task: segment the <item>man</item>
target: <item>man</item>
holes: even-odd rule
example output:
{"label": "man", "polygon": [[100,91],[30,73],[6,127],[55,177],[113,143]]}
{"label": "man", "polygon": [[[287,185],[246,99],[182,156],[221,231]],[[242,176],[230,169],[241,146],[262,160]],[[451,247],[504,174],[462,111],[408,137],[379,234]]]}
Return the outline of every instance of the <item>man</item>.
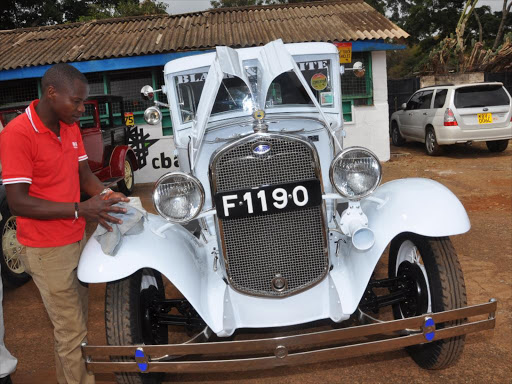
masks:
{"label": "man", "polygon": [[[126,212],[123,208],[112,206],[122,201],[129,201],[124,195],[107,190],[89,168],[85,151],[77,123],[85,110],[84,106],[89,90],[85,76],[69,64],[57,64],[49,69],[42,78],[42,98],[32,102],[25,112],[9,123],[0,134],[0,158],[3,168],[3,181],[6,186],[7,198],[12,213],[17,216],[17,236],[20,243],[26,246],[26,254],[20,256],[26,270],[32,277],[41,294],[43,302],[54,328],[56,369],[58,384],[73,384],[94,383],[94,376],[87,373],[80,346],[86,340],[87,302],[87,288],[78,282],[76,270],[84,241],[85,219],[96,221],[111,231],[108,222],[117,223],[122,221],[109,215],[109,212]],[[84,202],[80,202],[80,190],[93,197]]]}

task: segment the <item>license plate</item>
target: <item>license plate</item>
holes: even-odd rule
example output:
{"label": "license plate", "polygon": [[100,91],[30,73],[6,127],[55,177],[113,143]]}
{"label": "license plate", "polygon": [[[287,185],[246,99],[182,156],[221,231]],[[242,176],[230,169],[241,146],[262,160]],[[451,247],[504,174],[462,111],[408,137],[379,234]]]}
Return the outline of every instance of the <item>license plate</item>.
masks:
{"label": "license plate", "polygon": [[317,178],[293,183],[258,187],[255,188],[215,194],[214,199],[218,217],[224,220],[277,213],[303,209],[320,205],[322,201],[322,196],[320,182]]}
{"label": "license plate", "polygon": [[483,114],[478,114],[478,123],[481,124],[492,123],[492,114],[490,113],[481,113]]}

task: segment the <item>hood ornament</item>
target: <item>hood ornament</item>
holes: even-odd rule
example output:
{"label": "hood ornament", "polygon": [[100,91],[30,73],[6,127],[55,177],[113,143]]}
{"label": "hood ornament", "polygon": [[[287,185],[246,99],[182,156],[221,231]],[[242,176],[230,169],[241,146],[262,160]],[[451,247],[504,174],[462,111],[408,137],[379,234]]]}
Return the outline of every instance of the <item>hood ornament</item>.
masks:
{"label": "hood ornament", "polygon": [[262,110],[256,110],[253,114],[254,122],[253,126],[254,132],[258,133],[261,132],[267,132],[268,130],[268,126],[265,122],[264,120],[265,116],[265,112]]}

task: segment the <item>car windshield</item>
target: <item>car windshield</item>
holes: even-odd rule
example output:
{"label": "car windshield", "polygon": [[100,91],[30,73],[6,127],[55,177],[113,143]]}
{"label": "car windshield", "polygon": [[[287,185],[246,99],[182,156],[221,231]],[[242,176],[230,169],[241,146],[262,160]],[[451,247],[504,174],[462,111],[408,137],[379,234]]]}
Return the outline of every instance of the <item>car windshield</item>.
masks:
{"label": "car windshield", "polygon": [[[214,103],[211,116],[229,112],[244,111],[251,113],[255,107],[253,97],[256,92],[258,77],[258,67],[248,63],[244,67],[249,83],[253,89],[253,93],[241,78],[225,74]],[[291,107],[314,106],[302,84],[293,71],[289,71],[281,74],[274,79],[269,87],[265,102],[265,109]],[[178,98],[182,124],[191,121],[195,116],[200,97],[203,90],[208,72],[208,67],[198,69],[174,76],[174,82]],[[314,60],[310,61],[298,62],[297,64],[321,106],[329,108],[334,107],[334,97],[331,78],[331,60]]]}
{"label": "car windshield", "polygon": [[507,94],[501,85],[478,85],[480,86],[463,87],[456,90],[455,93],[454,104],[456,108],[488,107],[491,106],[502,106],[510,104],[510,100]]}

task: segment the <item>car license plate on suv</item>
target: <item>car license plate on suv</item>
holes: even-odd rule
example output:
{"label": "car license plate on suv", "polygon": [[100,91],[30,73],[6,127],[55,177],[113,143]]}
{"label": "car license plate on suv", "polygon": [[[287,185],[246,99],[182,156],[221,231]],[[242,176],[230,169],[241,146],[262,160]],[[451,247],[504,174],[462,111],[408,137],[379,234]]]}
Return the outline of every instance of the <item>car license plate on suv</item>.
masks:
{"label": "car license plate on suv", "polygon": [[492,114],[490,113],[480,113],[482,114],[478,114],[478,123],[481,124],[492,123]]}
{"label": "car license plate on suv", "polygon": [[320,183],[319,179],[312,179],[298,182],[276,185],[258,187],[236,191],[219,193],[214,196],[215,203],[218,217],[224,220],[277,213],[302,209],[320,205],[322,201],[322,195]]}

